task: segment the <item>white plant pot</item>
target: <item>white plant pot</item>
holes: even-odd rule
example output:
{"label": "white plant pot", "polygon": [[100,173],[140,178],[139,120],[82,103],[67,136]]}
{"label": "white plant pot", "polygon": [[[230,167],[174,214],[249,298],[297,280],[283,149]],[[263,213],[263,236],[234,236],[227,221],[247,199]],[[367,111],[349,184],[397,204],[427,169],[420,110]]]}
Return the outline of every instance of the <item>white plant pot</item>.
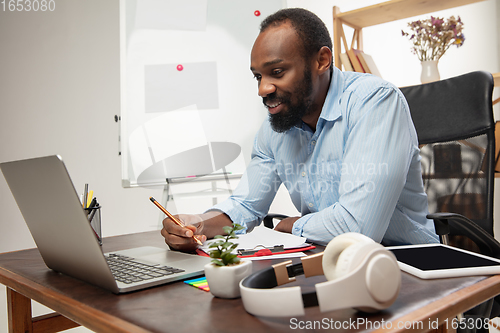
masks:
{"label": "white plant pot", "polygon": [[214,296],[222,298],[235,298],[240,297],[240,293],[239,284],[241,280],[252,273],[252,261],[248,260],[241,260],[238,265],[224,266],[220,266],[209,263],[204,266],[205,274],[210,291]]}

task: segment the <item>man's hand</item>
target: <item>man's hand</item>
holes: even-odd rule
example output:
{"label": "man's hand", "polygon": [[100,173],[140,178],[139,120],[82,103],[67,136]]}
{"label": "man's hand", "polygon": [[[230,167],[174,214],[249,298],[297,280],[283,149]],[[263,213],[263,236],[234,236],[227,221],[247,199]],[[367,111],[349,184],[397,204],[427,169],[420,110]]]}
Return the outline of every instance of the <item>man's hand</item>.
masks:
{"label": "man's hand", "polygon": [[171,249],[186,252],[191,252],[197,249],[197,243],[192,237],[193,235],[202,242],[206,241],[207,237],[202,234],[204,227],[204,221],[200,215],[195,215],[182,214],[174,216],[186,226],[183,227],[179,226],[169,218],[163,219],[163,229],[160,231],[165,240]]}
{"label": "man's hand", "polygon": [[167,244],[171,249],[186,252],[191,252],[195,251],[198,245],[192,237],[193,235],[202,242],[219,234],[224,234],[223,227],[232,225],[232,222],[227,215],[219,211],[210,211],[206,213],[197,215],[180,214],[175,216],[178,219],[186,226],[182,227],[176,224],[169,218],[163,219],[163,228],[161,231],[162,236],[164,237]]}
{"label": "man's hand", "polygon": [[275,227],[274,230],[282,232],[291,233],[292,233],[293,225],[300,217],[287,217],[279,222]]}

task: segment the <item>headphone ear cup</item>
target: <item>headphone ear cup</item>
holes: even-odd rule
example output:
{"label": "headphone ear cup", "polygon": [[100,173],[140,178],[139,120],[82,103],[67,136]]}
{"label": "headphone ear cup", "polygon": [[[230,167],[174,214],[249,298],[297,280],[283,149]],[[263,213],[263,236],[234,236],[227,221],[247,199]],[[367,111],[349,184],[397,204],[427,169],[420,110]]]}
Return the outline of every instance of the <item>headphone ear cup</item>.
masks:
{"label": "headphone ear cup", "polygon": [[[371,298],[383,308],[389,307],[396,299],[399,293],[401,285],[401,272],[395,256],[380,245],[381,250],[377,250],[377,254],[371,258],[366,271],[365,281],[367,290]],[[381,308],[361,307],[357,309],[366,312],[374,312],[379,310]]]}
{"label": "headphone ear cup", "polygon": [[356,269],[362,262],[367,255],[376,247],[380,246],[379,244],[372,242],[363,242],[361,243],[353,244],[340,253],[336,267],[336,270],[335,274],[337,279],[342,277],[348,274]]}
{"label": "headphone ear cup", "polygon": [[334,238],[327,246],[323,254],[322,264],[325,277],[329,280],[337,279],[346,274],[361,261],[364,256],[360,251],[364,244],[374,244],[375,242],[368,237],[358,233],[345,233]]}

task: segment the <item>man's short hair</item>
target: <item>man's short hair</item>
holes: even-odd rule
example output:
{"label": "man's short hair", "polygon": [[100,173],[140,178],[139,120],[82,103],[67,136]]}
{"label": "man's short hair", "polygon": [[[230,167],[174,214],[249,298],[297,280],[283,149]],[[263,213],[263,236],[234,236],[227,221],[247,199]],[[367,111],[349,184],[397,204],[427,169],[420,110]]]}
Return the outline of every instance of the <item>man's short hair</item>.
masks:
{"label": "man's short hair", "polygon": [[280,10],[263,20],[260,26],[260,31],[261,33],[271,26],[275,27],[289,21],[294,28],[302,42],[303,50],[303,55],[305,59],[309,59],[312,55],[317,53],[323,46],[328,46],[332,51],[332,40],[324,22],[317,16],[313,13],[307,10],[300,8],[289,8]]}

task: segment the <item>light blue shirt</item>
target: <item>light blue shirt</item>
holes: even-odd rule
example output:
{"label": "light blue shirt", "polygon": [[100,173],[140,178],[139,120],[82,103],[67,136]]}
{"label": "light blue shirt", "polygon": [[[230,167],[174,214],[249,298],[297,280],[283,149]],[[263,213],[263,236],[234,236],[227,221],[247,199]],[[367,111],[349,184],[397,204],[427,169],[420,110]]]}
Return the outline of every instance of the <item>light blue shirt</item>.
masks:
{"label": "light blue shirt", "polygon": [[304,123],[284,133],[278,133],[272,130],[269,121],[265,121],[256,136],[251,161],[242,179],[231,197],[212,208],[225,212],[232,221],[244,225],[247,232],[259,224],[266,215],[280,185],[284,184],[290,194],[292,202],[303,216],[294,223],[293,233],[320,244],[326,244],[337,235],[348,232],[359,232],[387,245],[412,244],[439,242],[432,221],[427,219],[427,198],[423,186],[417,137],[405,98],[395,86],[375,76],[350,72],[342,72],[334,68],[329,90],[315,132]]}

